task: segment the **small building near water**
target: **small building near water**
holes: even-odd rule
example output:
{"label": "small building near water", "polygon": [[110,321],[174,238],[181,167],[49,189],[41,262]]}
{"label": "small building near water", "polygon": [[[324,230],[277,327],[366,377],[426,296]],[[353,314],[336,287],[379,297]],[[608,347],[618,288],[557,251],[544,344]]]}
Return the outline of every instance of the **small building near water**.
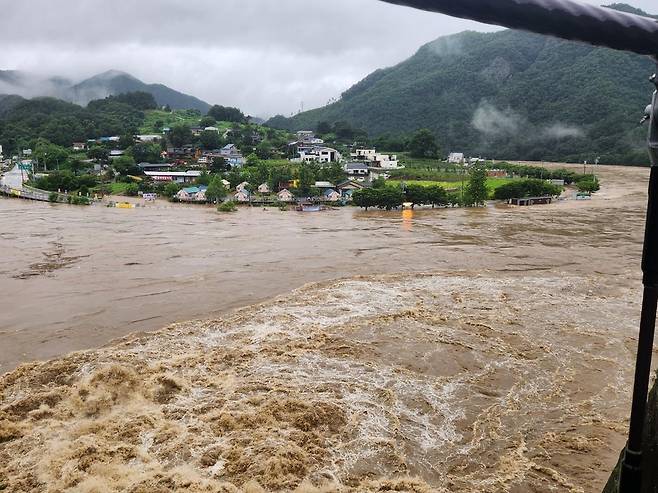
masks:
{"label": "small building near water", "polygon": [[512,205],[523,206],[527,206],[543,204],[551,204],[554,198],[550,196],[543,196],[541,197],[536,197],[514,198],[509,200]]}
{"label": "small building near water", "polygon": [[251,195],[249,191],[245,189],[242,189],[237,191],[234,195],[234,199],[238,202],[243,203],[250,202],[251,198]]}
{"label": "small building near water", "polygon": [[322,196],[322,200],[330,202],[338,202],[341,198],[341,194],[335,190],[330,189],[326,189]]}
{"label": "small building near water", "polygon": [[198,187],[191,187],[185,188],[179,191],[176,195],[177,199],[183,202],[206,202],[206,196],[207,186],[200,186]]}
{"label": "small building near water", "polygon": [[295,199],[294,195],[288,190],[284,189],[279,192],[278,191],[277,197],[279,201],[284,202],[293,202]]}
{"label": "small building near water", "polygon": [[155,181],[172,181],[178,183],[186,183],[193,182],[201,176],[201,171],[170,172],[145,171],[144,174]]}

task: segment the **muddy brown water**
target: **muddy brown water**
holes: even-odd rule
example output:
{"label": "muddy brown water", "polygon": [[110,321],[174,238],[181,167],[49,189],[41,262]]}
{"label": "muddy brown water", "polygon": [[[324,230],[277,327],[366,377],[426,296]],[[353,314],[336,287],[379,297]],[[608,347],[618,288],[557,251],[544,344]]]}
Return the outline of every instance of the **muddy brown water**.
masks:
{"label": "muddy brown water", "polygon": [[[2,378],[0,410],[1,479],[21,491],[151,491],[158,487],[205,491],[256,491],[253,478],[266,490],[333,491],[380,491],[384,486],[412,491],[600,491],[624,441],[641,287],[639,270],[648,169],[600,167],[604,189],[591,201],[522,208],[495,206],[482,210],[361,211],[347,208],[312,214],[246,208],[227,216],[206,208],[158,204],[131,210],[71,207],[0,199],[1,367],[3,373],[31,360],[59,359],[24,366]],[[100,452],[90,460],[85,451],[90,441],[121,453]],[[68,351],[104,347],[63,357]],[[181,322],[153,335],[143,333]]]}

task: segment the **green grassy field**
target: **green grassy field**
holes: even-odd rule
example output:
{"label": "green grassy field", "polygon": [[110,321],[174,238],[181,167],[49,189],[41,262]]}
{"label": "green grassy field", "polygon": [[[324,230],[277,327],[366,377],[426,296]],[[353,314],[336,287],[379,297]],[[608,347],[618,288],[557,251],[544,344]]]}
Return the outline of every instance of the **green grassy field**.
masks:
{"label": "green grassy field", "polygon": [[[440,186],[447,190],[457,190],[461,189],[461,180],[452,182],[444,181],[434,181],[412,180],[389,180],[385,183],[390,186],[398,186],[403,182],[408,185],[418,185],[426,187],[436,185]],[[491,194],[499,187],[516,179],[502,178],[487,178],[487,186]],[[464,186],[468,185],[468,179],[464,179]]]}
{"label": "green grassy field", "polygon": [[126,191],[127,186],[130,185],[127,183],[119,182],[109,183],[109,188],[111,196],[112,195],[124,195]]}
{"label": "green grassy field", "polygon": [[381,152],[384,154],[397,154],[399,162],[407,168],[431,169],[434,170],[446,167],[446,163],[437,159],[416,158],[412,158],[408,153],[404,152]]}
{"label": "green grassy field", "polygon": [[199,124],[201,117],[197,112],[189,110],[175,110],[171,112],[167,112],[160,110],[150,110],[145,112],[145,119],[144,124],[140,128],[140,132],[144,134],[160,133],[162,130],[155,127],[155,123],[159,121],[162,122],[164,127],[171,127],[177,125],[184,124],[190,126],[195,126]]}

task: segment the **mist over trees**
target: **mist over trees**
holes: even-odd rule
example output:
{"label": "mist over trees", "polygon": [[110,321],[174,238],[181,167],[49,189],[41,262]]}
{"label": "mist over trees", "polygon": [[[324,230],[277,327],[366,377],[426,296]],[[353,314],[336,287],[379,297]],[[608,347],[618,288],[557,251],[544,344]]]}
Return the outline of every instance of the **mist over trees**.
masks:
{"label": "mist over trees", "polygon": [[645,131],[637,123],[637,116],[650,100],[652,88],[646,81],[655,68],[647,57],[522,32],[509,30],[492,33],[466,32],[436,40],[420,48],[414,56],[396,66],[376,71],[343,93],[340,101],[288,118],[276,116],[267,125],[291,130],[316,129],[324,133],[338,122],[347,122],[351,127],[365,130],[373,143],[381,139],[386,145],[377,148],[398,152],[417,130],[426,127],[436,139],[444,153],[456,152],[496,159],[576,162],[600,160],[604,164],[647,164]]}

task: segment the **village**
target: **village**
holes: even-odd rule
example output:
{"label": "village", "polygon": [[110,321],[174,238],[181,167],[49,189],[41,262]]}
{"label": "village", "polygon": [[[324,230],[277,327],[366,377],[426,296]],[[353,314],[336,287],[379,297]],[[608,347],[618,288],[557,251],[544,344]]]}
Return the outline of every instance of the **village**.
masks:
{"label": "village", "polygon": [[[488,200],[504,200],[513,205],[549,204],[562,195],[565,186],[578,182],[576,199],[586,199],[599,188],[594,172],[579,174],[564,169],[555,171],[474,157],[470,158],[457,151],[442,157],[434,137],[420,129],[410,141],[417,140],[413,152],[394,153],[382,152],[355,131],[340,134],[329,126],[322,134],[308,129],[292,133],[252,124],[247,120],[227,122],[189,112],[182,114],[192,123],[167,126],[162,120],[142,129],[150,132],[100,137],[71,143],[68,149],[40,138],[5,161],[0,157],[4,170],[0,190],[7,195],[87,206],[99,202],[115,206],[132,207],[163,199],[179,203],[215,205],[226,213],[242,205],[287,208],[293,206],[300,211],[317,212],[329,206],[350,205],[391,209],[421,206],[484,206]],[[172,117],[181,118],[181,112],[172,112]]]}

